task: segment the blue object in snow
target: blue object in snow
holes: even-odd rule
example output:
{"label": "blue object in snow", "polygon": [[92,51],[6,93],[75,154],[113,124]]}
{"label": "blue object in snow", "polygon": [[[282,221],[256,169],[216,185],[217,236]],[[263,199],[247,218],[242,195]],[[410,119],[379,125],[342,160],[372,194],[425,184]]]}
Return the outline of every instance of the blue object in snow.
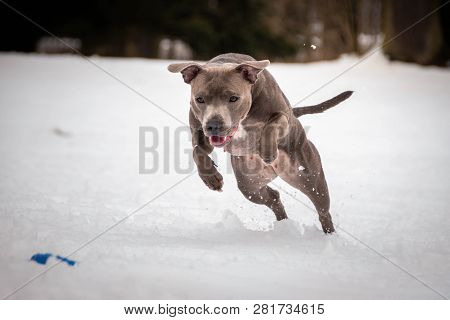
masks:
{"label": "blue object in snow", "polygon": [[35,261],[36,263],[45,265],[47,262],[48,258],[52,256],[52,254],[50,253],[37,253],[32,256],[30,260]]}
{"label": "blue object in snow", "polygon": [[77,263],[76,262],[75,260],[68,259],[68,258],[57,255],[56,258],[62,261],[67,263],[69,266],[73,266]]}

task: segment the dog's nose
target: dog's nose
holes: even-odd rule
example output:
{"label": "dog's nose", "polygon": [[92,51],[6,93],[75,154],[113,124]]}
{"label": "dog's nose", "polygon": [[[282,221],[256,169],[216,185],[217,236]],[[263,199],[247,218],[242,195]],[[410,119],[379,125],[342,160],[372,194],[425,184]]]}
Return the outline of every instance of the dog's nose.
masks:
{"label": "dog's nose", "polygon": [[207,134],[212,135],[218,135],[224,132],[224,125],[221,119],[213,118],[207,122],[206,128]]}

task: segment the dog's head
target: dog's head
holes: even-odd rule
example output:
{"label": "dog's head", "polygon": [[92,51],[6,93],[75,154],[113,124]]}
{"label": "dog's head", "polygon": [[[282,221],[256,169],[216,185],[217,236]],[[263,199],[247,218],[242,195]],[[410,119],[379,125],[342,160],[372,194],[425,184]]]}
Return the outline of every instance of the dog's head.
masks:
{"label": "dog's head", "polygon": [[172,64],[168,66],[169,71],[176,73],[181,73],[185,82],[191,85],[191,108],[195,116],[202,124],[203,131],[209,138],[211,144],[217,147],[223,146],[231,140],[232,136],[237,130],[241,121],[246,117],[250,109],[252,102],[252,87],[256,82],[258,78],[258,74],[268,66],[270,62],[266,60],[260,61],[247,61],[239,64],[233,63],[218,64],[210,63],[202,65],[194,62],[178,63]]}

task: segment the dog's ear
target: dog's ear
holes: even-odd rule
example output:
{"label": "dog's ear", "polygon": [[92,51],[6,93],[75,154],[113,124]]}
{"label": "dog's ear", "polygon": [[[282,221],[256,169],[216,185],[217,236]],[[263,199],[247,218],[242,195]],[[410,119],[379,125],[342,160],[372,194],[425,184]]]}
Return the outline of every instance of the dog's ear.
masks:
{"label": "dog's ear", "polygon": [[270,64],[270,60],[263,60],[259,61],[247,61],[240,64],[236,67],[236,70],[241,73],[246,80],[253,84],[255,83],[258,77],[258,74],[263,70]]}
{"label": "dog's ear", "polygon": [[202,69],[201,65],[197,63],[193,62],[186,62],[184,63],[175,63],[168,66],[168,70],[173,73],[176,73],[181,72],[182,75],[185,82],[188,84],[193,80]]}

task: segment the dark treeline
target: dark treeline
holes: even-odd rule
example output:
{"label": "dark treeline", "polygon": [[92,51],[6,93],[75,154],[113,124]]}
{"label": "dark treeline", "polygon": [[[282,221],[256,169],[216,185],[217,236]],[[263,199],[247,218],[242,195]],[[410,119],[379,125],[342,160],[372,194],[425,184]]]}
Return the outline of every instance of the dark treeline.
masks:
{"label": "dark treeline", "polygon": [[[269,58],[273,60],[303,62],[334,59],[344,53],[363,54],[374,47],[388,41],[445,2],[440,0],[282,0],[275,1],[265,0],[197,0],[175,1],[151,0],[97,0],[93,1],[7,1],[15,8],[45,28],[68,42],[85,54],[95,54],[111,56],[129,56],[173,58],[208,59],[217,54],[227,52],[242,52],[261,58]],[[446,65],[450,56],[450,5],[447,5],[384,47],[384,51],[391,59],[426,64]],[[2,36],[0,42],[0,51],[51,52],[64,52],[68,50],[50,39],[48,34],[0,3],[0,19]]]}

